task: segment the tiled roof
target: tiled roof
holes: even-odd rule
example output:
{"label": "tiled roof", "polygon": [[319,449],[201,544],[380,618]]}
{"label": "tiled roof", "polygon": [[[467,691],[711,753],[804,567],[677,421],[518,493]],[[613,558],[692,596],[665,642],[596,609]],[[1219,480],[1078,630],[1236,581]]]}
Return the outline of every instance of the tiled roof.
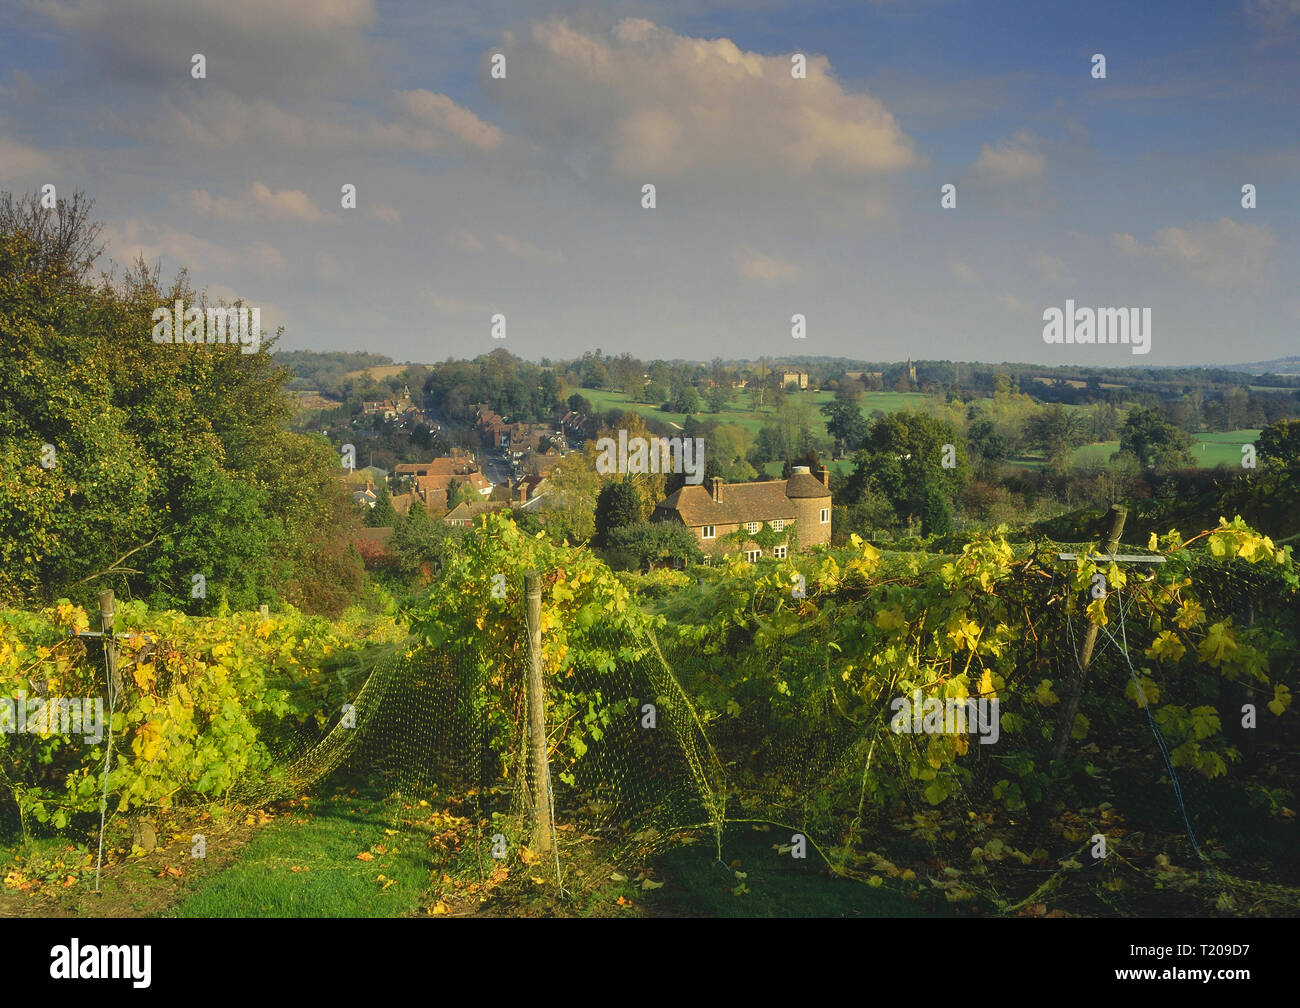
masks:
{"label": "tiled roof", "polygon": [[657,505],[656,511],[673,511],[679,514],[687,525],[693,526],[727,524],[737,523],[742,520],[735,509],[725,501],[716,503],[702,485],[685,485]]}
{"label": "tiled roof", "polygon": [[795,472],[786,483],[785,494],[791,498],[800,498],[831,497],[830,491],[820,480],[808,473],[801,473]]}
{"label": "tiled roof", "polygon": [[790,479],[744,483],[722,484],[719,491],[720,500],[716,502],[704,485],[686,485],[659,503],[655,510],[662,515],[675,512],[689,526],[739,524],[753,521],[796,520],[796,512],[793,500],[799,498],[831,498],[830,490],[809,473],[795,473]]}

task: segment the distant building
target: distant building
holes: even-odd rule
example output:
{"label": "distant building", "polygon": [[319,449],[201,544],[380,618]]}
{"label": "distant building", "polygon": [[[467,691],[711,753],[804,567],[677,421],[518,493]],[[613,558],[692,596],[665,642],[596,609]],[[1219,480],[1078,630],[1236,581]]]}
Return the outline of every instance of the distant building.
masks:
{"label": "distant building", "polygon": [[479,516],[498,511],[509,506],[507,502],[484,502],[462,502],[443,517],[444,523],[453,526],[471,526]]}
{"label": "distant building", "polygon": [[[698,485],[686,485],[657,505],[650,519],[657,522],[680,521],[693,531],[703,551],[710,554],[723,552],[718,540],[742,529],[755,534],[765,525],[773,532],[783,532],[787,523],[796,523],[797,548],[830,543],[832,498],[827,471],[823,466],[815,478],[807,466],[795,466],[788,480],[727,484],[717,477],[711,479],[709,489]],[[753,563],[765,552],[754,540],[746,540],[738,549]],[[779,559],[787,557],[789,546],[787,542],[768,549],[767,555]]]}
{"label": "distant building", "polygon": [[808,373],[801,371],[783,371],[781,382],[784,387],[794,386],[800,390],[806,390],[809,386]]}

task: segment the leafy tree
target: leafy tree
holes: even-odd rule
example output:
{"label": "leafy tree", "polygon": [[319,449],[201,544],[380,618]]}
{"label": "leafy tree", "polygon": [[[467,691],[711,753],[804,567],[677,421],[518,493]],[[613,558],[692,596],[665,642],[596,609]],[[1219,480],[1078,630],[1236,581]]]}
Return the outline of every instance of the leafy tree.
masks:
{"label": "leafy tree", "polygon": [[579,393],[575,392],[569,396],[568,403],[569,409],[575,412],[588,415],[594,412],[594,408],[591,402]]}
{"label": "leafy tree", "polygon": [[364,517],[365,524],[369,527],[395,527],[397,516],[387,486],[382,482],[375,488],[376,500],[375,506],[367,511]]}
{"label": "leafy tree", "polygon": [[840,444],[841,452],[857,450],[865,439],[868,431],[868,421],[862,416],[855,397],[843,399],[837,398],[823,405],[820,412],[827,417],[827,430]]}
{"label": "leafy tree", "polygon": [[1258,454],[1266,462],[1287,465],[1300,461],[1300,420],[1292,419],[1279,421],[1264,428],[1255,442]]}
{"label": "leafy tree", "polygon": [[462,482],[454,479],[449,481],[446,493],[447,501],[447,510],[450,511],[462,503],[474,503],[482,500],[481,495],[467,482]]}
{"label": "leafy tree", "polygon": [[[6,337],[0,343],[0,522],[0,592],[17,598],[89,597],[110,584],[157,604],[208,612],[223,598],[234,606],[290,597],[334,606],[338,593],[315,591],[313,565],[338,573],[341,584],[360,585],[361,561],[345,550],[355,513],[341,506],[338,458],[321,439],[290,433],[285,427],[294,410],[284,389],[291,376],[269,353],[276,337],[263,338],[259,352],[246,354],[231,346],[153,343],[153,309],[177,300],[205,312],[208,299],[195,294],[184,271],[168,287],[140,260],[116,281],[111,275],[93,287],[86,281],[97,248],[86,202],[79,196],[53,210],[0,193],[0,313]],[[207,598],[192,593],[196,573],[207,580]]]}
{"label": "leafy tree", "polygon": [[1121,431],[1119,451],[1133,454],[1143,469],[1163,473],[1173,469],[1192,467],[1195,463],[1189,449],[1192,440],[1186,433],[1169,422],[1158,408],[1149,407],[1132,410],[1126,420]]}
{"label": "leafy tree", "polygon": [[703,554],[693,532],[678,522],[638,522],[611,529],[607,539],[607,554],[613,567],[624,568],[649,569],[652,565],[670,562],[690,563],[702,561]]}
{"label": "leafy tree", "polygon": [[[904,411],[878,418],[872,423],[864,448],[855,455],[855,472],[846,485],[848,500],[862,499],[867,490],[884,495],[900,520],[919,516],[924,529],[928,517],[931,525],[942,524],[943,509],[938,502],[958,499],[971,478],[970,465],[962,443],[950,425],[927,415]],[[943,464],[949,444],[952,448],[953,469]]]}
{"label": "leafy tree", "polygon": [[640,519],[640,507],[637,495],[631,484],[623,480],[611,480],[605,482],[598,495],[595,512],[595,532],[597,544],[608,545],[610,533],[615,529],[635,523]]}
{"label": "leafy tree", "polygon": [[730,401],[731,397],[731,390],[727,387],[720,385],[716,385],[708,391],[706,398],[710,412],[717,414],[722,412]]}

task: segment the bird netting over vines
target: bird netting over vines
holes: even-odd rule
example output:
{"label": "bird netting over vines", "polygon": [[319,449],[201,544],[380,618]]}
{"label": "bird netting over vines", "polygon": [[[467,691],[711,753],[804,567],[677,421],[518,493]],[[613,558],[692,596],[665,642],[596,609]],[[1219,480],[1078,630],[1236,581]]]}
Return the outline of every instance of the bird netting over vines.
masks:
{"label": "bird netting over vines", "polygon": [[[338,623],[287,613],[192,618],[119,605],[112,744],[84,734],[7,730],[0,742],[1,827],[97,844],[102,794],[109,831],[127,829],[180,806],[254,804],[303,795],[341,778],[366,780],[392,798],[393,829],[425,839],[431,875],[464,858],[514,884],[573,894],[600,881],[589,854],[632,870],[685,843],[724,863],[738,831],[759,831],[771,858],[854,885],[887,886],[921,905],[1000,913],[1169,914],[1295,914],[1300,902],[1295,816],[1297,739],[1287,686],[1297,666],[1297,582],[1289,554],[1236,521],[1182,543],[1175,533],[1147,545],[1148,563],[1096,560],[1097,544],[1011,546],[996,532],[954,554],[884,553],[861,541],[754,566],[735,558],[692,573],[614,574],[591,552],[523,533],[505,516],[485,516],[410,609]],[[67,605],[41,615],[0,614],[3,694],[58,698],[106,696],[102,644],[69,632],[88,625],[87,613]],[[540,648],[546,739],[542,773],[530,747],[528,680],[531,655],[523,584],[528,571],[541,573]],[[434,809],[451,810],[470,830],[454,837]]]}

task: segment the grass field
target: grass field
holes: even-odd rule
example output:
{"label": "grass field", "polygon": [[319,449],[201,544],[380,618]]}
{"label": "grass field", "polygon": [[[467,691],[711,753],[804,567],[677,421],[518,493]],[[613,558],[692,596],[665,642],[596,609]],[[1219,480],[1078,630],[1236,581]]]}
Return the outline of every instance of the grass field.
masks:
{"label": "grass field", "polygon": [[[661,411],[657,406],[634,402],[626,393],[607,390],[577,389],[575,391],[590,401],[598,412],[602,414],[612,409],[626,410],[647,418],[652,417],[681,426],[685,423],[686,414]],[[765,409],[760,415],[748,410],[749,394],[738,389],[733,400],[719,415],[703,409],[695,415],[698,420],[714,419],[739,425],[755,436],[771,415],[771,409]],[[921,393],[869,392],[862,395],[860,408],[864,416],[869,417],[876,410],[887,413],[920,408],[931,398]],[[826,391],[793,393],[811,399],[816,412],[817,436],[826,439],[825,418],[819,411],[822,405],[833,400],[833,393]]]}
{"label": "grass field", "polygon": [[[1206,433],[1194,435],[1191,451],[1200,468],[1213,468],[1221,464],[1235,466],[1240,464],[1242,456],[1241,449],[1243,445],[1253,443],[1260,433],[1260,429],[1242,429],[1233,431]],[[1119,441],[1112,441],[1086,445],[1074,450],[1074,463],[1078,465],[1108,461],[1112,453],[1119,449]]]}

